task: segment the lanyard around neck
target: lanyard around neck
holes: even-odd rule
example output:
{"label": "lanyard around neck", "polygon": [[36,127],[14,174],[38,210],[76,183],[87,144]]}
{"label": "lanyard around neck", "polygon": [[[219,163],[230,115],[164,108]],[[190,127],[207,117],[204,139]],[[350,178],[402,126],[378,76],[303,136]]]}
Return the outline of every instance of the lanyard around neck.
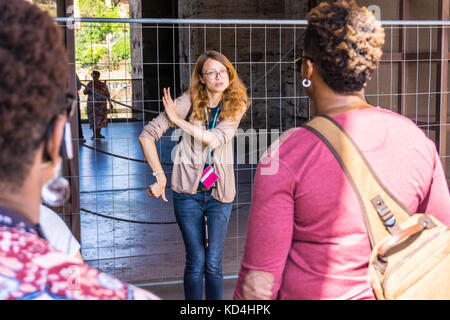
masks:
{"label": "lanyard around neck", "polygon": [[[214,129],[216,124],[217,117],[220,111],[220,105],[219,105],[214,117],[213,123],[211,129]],[[209,127],[209,122],[207,110],[207,107],[205,107],[205,115],[207,123],[207,130]],[[210,166],[211,163],[211,148],[209,147],[208,158],[208,162]]]}
{"label": "lanyard around neck", "polygon": [[[217,117],[220,111],[220,104],[218,107],[219,109],[216,111],[213,122],[211,129],[214,129],[216,123]],[[205,107],[205,113],[206,121],[209,128],[209,122],[207,110],[207,107]]]}

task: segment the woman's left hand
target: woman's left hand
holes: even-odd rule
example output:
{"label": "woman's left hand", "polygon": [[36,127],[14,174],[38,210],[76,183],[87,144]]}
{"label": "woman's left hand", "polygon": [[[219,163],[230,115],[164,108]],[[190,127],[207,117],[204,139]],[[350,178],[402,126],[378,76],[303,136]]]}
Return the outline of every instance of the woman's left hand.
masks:
{"label": "woman's left hand", "polygon": [[171,97],[170,92],[170,88],[165,88],[163,89],[164,95],[162,99],[165,108],[165,112],[167,116],[171,122],[176,123],[179,117],[178,116],[176,112],[176,100],[174,101]]}

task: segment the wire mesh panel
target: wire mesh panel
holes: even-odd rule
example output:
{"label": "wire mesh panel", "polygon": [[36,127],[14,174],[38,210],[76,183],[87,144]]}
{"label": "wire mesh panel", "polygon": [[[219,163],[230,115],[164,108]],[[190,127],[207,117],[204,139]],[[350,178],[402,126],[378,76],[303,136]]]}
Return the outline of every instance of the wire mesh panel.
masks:
{"label": "wire mesh panel", "polygon": [[[127,281],[138,283],[156,283],[182,279],[185,259],[184,244],[174,216],[170,186],[171,171],[173,162],[172,151],[179,137],[174,130],[170,130],[155,144],[168,181],[166,195],[170,202],[148,197],[146,190],[155,180],[144,158],[137,138],[145,124],[164,110],[161,99],[163,88],[170,87],[176,96],[188,89],[190,77],[197,58],[203,51],[216,50],[226,55],[247,87],[252,103],[234,138],[236,194],[224,248],[224,275],[234,277],[238,272],[244,248],[254,175],[258,159],[270,144],[288,129],[299,126],[313,115],[314,109],[301,86],[301,75],[296,72],[294,60],[301,55],[302,45],[301,36],[305,28],[305,21],[203,21],[175,20],[159,21],[149,19],[108,21],[91,19],[82,21],[79,32],[84,32],[84,37],[96,32],[108,23],[110,30],[123,29],[122,38],[110,38],[110,45],[100,58],[80,60],[81,51],[76,46],[76,69],[84,86],[91,80],[90,75],[93,70],[99,70],[111,93],[113,109],[109,112],[107,128],[102,128],[103,139],[91,139],[90,123],[83,123],[82,128],[86,142],[79,146],[79,162],[81,237],[83,259],[91,265]],[[448,50],[448,27],[440,24],[386,23],[384,53],[378,69],[366,87],[366,97],[369,103],[403,114],[419,125],[426,135],[436,142],[443,163],[447,165],[449,150],[447,106]],[[123,41],[122,50],[128,50],[117,63],[110,50],[118,41]],[[82,120],[86,97],[80,94]],[[100,46],[93,42],[87,49],[92,53]],[[134,38],[133,28],[139,28],[140,39]],[[448,164],[445,170],[449,179],[450,173]]]}

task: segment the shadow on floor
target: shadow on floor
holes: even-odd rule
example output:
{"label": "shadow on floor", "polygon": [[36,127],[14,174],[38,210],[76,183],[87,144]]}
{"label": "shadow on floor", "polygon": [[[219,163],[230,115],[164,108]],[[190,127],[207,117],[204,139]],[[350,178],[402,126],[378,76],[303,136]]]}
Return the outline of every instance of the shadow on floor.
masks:
{"label": "shadow on floor", "polygon": [[[143,287],[142,288],[149,291],[157,295],[164,300],[184,300],[184,293],[183,282],[178,283],[163,285],[154,285]],[[233,295],[235,288],[237,280],[236,278],[232,279],[225,279],[224,281],[223,300],[232,300]]]}

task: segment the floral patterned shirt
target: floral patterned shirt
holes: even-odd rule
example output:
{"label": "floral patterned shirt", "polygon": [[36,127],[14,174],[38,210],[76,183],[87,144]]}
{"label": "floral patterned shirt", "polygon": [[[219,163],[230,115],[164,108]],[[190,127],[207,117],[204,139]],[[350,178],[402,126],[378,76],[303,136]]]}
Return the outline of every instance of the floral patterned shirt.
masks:
{"label": "floral patterned shirt", "polygon": [[150,300],[160,298],[146,291],[125,283],[105,273],[99,271],[85,264],[80,261],[54,249],[47,241],[39,237],[35,231],[22,228],[0,226],[0,300],[9,299],[19,299],[94,300],[105,300],[143,299]]}

